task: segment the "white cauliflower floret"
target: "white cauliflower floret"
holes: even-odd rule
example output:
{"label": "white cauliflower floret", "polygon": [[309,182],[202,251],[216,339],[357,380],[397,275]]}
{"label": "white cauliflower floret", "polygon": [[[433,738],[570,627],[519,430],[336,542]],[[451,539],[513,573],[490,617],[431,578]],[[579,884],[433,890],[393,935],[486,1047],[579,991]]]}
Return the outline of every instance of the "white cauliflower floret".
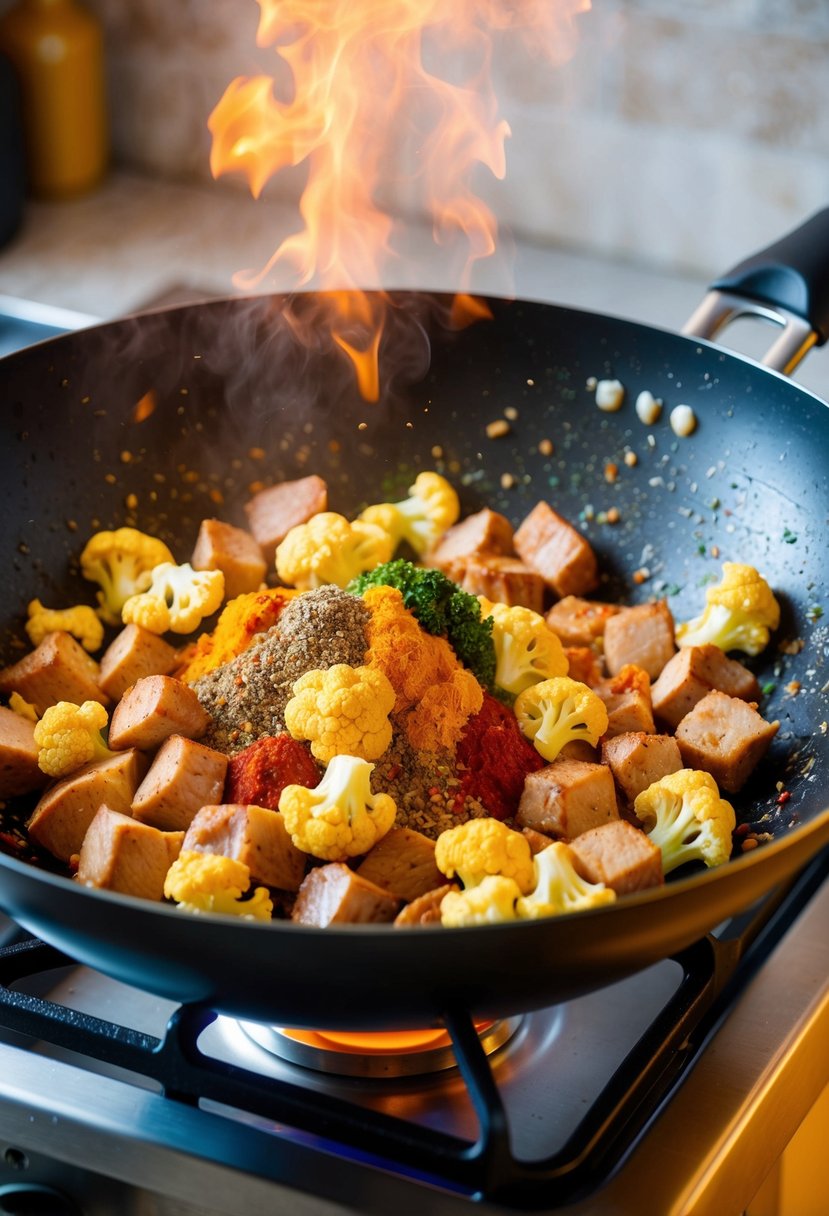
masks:
{"label": "white cauliflower floret", "polygon": [[135,624],[155,634],[162,634],[168,631],[184,634],[194,632],[205,618],[218,610],[224,596],[224,574],[220,571],[195,571],[189,563],[178,565],[166,562],[154,567],[148,591],[130,597],[122,607],[123,624]]}

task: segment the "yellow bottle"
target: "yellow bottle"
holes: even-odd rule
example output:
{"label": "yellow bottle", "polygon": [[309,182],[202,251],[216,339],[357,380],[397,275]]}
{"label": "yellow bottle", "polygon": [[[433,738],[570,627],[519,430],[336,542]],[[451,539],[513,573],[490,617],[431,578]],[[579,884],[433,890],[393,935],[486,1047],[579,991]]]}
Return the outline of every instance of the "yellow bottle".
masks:
{"label": "yellow bottle", "polygon": [[0,45],[14,65],[20,80],[29,191],[40,197],[63,198],[84,192],[99,182],[105,170],[108,156],[102,30],[96,19],[75,0],[20,0],[0,21]]}

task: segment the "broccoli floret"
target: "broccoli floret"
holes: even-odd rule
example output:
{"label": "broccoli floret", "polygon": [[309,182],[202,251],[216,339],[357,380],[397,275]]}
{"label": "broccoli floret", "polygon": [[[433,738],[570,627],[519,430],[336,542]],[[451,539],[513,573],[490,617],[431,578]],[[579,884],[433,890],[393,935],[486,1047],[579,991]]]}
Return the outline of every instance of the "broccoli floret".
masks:
{"label": "broccoli floret", "polygon": [[400,590],[405,608],[410,609],[425,632],[446,638],[463,664],[470,669],[483,686],[491,690],[494,683],[496,661],[492,618],[481,619],[481,607],[477,597],[466,592],[439,570],[419,567],[404,559],[395,559],[357,577],[347,585],[346,590],[359,596],[371,586],[390,586]]}

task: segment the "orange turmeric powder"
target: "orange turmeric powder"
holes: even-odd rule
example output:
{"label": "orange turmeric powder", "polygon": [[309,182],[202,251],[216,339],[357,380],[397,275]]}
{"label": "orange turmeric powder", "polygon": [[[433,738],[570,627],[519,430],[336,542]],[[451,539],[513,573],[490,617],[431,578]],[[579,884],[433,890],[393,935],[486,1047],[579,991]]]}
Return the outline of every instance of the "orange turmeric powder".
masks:
{"label": "orange turmeric powder", "polygon": [[181,663],[174,674],[183,681],[191,684],[208,672],[226,663],[247,649],[256,635],[266,632],[277,620],[287,600],[299,593],[282,587],[278,587],[242,594],[229,601],[221,613],[213,632],[203,634],[180,653]]}

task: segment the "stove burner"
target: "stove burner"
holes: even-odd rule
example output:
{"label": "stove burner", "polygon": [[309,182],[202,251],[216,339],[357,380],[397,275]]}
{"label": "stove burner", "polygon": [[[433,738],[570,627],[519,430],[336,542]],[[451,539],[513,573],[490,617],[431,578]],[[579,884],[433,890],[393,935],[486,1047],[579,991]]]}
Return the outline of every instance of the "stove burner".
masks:
{"label": "stove burner", "polygon": [[[299,1066],[332,1075],[389,1079],[427,1074],[458,1067],[449,1032],[440,1027],[423,1030],[369,1033],[334,1031],[310,1031],[242,1022],[241,1027],[250,1038],[273,1055]],[[491,1055],[514,1035],[522,1020],[519,1016],[509,1019],[476,1023],[479,1040],[486,1055]]]}

